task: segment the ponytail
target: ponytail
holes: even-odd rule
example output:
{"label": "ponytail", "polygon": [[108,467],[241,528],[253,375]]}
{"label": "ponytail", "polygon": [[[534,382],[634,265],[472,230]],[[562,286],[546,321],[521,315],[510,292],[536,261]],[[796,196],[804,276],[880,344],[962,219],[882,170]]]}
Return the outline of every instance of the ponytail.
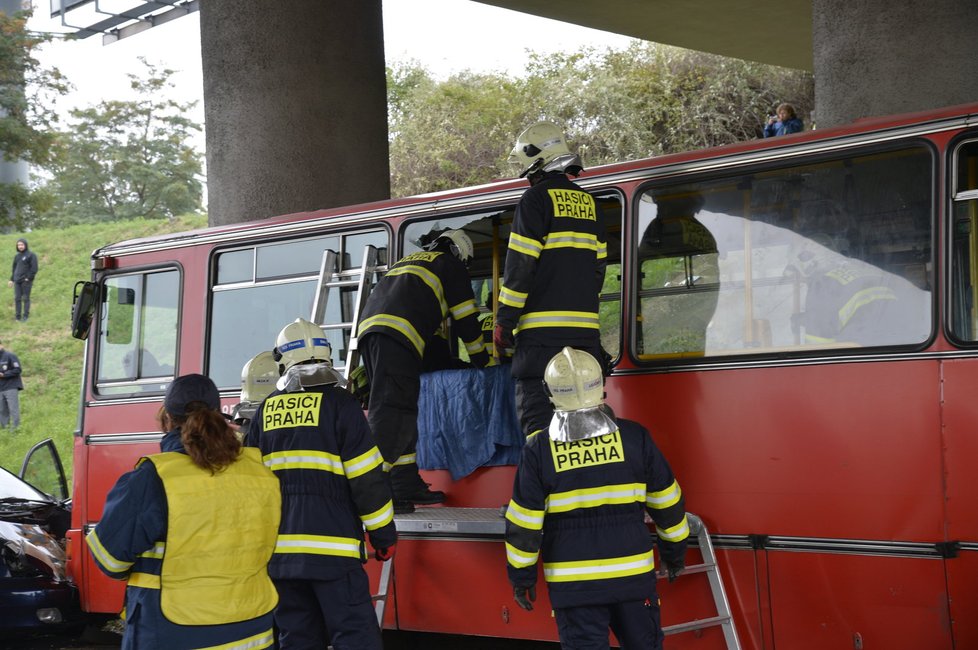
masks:
{"label": "ponytail", "polygon": [[196,402],[189,405],[187,417],[177,417],[161,409],[159,416],[160,424],[164,431],[179,427],[183,446],[192,461],[199,467],[215,474],[237,460],[242,447],[241,442],[221,412],[212,409],[201,403]]}

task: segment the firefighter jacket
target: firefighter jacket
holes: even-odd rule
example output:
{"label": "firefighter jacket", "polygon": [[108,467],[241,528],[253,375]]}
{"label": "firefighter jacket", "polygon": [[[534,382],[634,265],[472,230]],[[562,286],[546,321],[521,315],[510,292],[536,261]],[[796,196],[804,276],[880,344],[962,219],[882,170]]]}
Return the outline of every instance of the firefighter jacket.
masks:
{"label": "firefighter jacket", "polygon": [[439,329],[443,321],[450,316],[456,325],[455,334],[462,340],[472,362],[478,367],[486,366],[489,360],[483,348],[480,326],[476,319],[478,313],[467,271],[463,263],[452,254],[438,251],[421,251],[407,255],[394,264],[370,294],[365,305],[358,331],[358,336],[375,333],[391,336],[416,352],[419,358],[424,358],[426,345]]}
{"label": "firefighter jacket", "polygon": [[269,565],[269,573],[273,579],[334,580],[358,567],[367,557],[364,541],[364,527],[374,548],[388,548],[397,541],[389,480],[383,470],[383,459],[375,444],[360,405],[350,393],[335,386],[313,386],[294,393],[275,391],[262,402],[251,424],[244,444],[259,447],[265,464],[278,476],[282,495],[282,518],[275,553]]}
{"label": "firefighter jacket", "polygon": [[618,419],[618,431],[597,437],[566,443],[553,441],[543,432],[531,436],[524,447],[515,478],[513,496],[506,511],[506,549],[509,579],[514,586],[529,587],[536,583],[538,557],[542,555],[544,574],[553,608],[597,605],[651,598],[655,595],[653,538],[643,518],[646,510],[654,520],[660,555],[669,562],[683,558],[689,532],[682,493],[669,466],[644,427],[633,421]]}
{"label": "firefighter jacket", "polygon": [[102,518],[86,540],[99,568],[110,577],[128,580],[125,602],[126,626],[122,647],[154,650],[209,647],[236,648],[263,648],[273,646],[272,611],[279,599],[265,569],[274,549],[281,509],[278,483],[273,473],[264,467],[256,450],[244,449],[238,460],[215,475],[194,465],[184,452],[177,429],[166,434],[161,448],[173,450],[141,459],[135,470],[122,476],[108,495]]}
{"label": "firefighter jacket", "polygon": [[521,343],[597,346],[599,337],[598,307],[607,255],[603,221],[594,198],[560,172],[551,172],[525,192],[516,209],[509,241],[496,321],[510,331],[515,331]]}

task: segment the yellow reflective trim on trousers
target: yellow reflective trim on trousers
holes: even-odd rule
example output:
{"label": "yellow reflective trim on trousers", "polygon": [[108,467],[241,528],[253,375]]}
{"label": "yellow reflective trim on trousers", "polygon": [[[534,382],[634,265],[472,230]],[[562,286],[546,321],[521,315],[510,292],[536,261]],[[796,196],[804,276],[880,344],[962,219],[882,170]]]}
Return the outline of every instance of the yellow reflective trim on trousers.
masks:
{"label": "yellow reflective trim on trousers", "polygon": [[565,582],[598,580],[636,575],[651,572],[655,566],[652,550],[641,554],[616,558],[577,561],[544,563],[544,578],[549,582]]}
{"label": "yellow reflective trim on trousers", "polygon": [[859,291],[854,294],[838,312],[839,321],[841,326],[845,327],[849,320],[854,316],[858,309],[872,302],[879,300],[897,300],[895,293],[890,288],[881,286],[867,288]]}
{"label": "yellow reflective trim on trousers", "polygon": [[161,579],[159,575],[144,573],[132,573],[128,579],[128,586],[159,590],[161,587]]}
{"label": "yellow reflective trim on trousers", "polygon": [[158,559],[162,559],[165,551],[165,542],[159,541],[161,542],[156,542],[152,548],[139,554],[138,557],[143,558]]}
{"label": "yellow reflective trim on trousers", "polygon": [[534,565],[537,561],[539,554],[538,552],[534,553],[523,551],[512,545],[508,542],[505,542],[507,561],[510,565],[516,568],[523,568]]}
{"label": "yellow reflective trim on trousers", "polygon": [[532,530],[541,530],[543,525],[545,512],[542,510],[534,510],[526,508],[511,500],[506,510],[505,518],[515,525]]}
{"label": "yellow reflective trim on trousers", "polygon": [[263,464],[273,471],[277,471],[297,469],[308,469],[325,471],[339,475],[344,475],[344,469],[342,461],[338,455],[316,450],[286,450],[263,455]]}
{"label": "yellow reflective trim on trousers", "polygon": [[122,573],[132,568],[133,562],[128,562],[117,559],[106,550],[99,539],[94,528],[86,537],[86,542],[90,549],[93,555],[103,567],[114,573]]}
{"label": "yellow reflective trim on trousers", "polygon": [[528,293],[519,292],[502,285],[498,298],[500,303],[515,308],[522,309],[525,305]]}
{"label": "yellow reflective trim on trousers", "polygon": [[378,314],[362,321],[358,331],[358,336],[362,335],[368,328],[375,326],[387,327],[399,332],[405,336],[422,356],[424,351],[424,340],[410,322],[403,318],[388,314]]}
{"label": "yellow reflective trim on trousers", "polygon": [[574,248],[588,250],[598,252],[599,244],[596,235],[588,233],[584,233],[571,231],[553,232],[548,234],[545,238],[544,250],[551,250],[559,248]]}
{"label": "yellow reflective trim on trousers", "polygon": [[435,274],[425,267],[410,265],[396,268],[388,272],[386,276],[394,276],[406,274],[412,274],[421,279],[433,292],[441,308],[441,314],[446,314],[448,310],[443,287],[440,278]]}
{"label": "yellow reflective trim on trousers", "polygon": [[538,258],[543,247],[543,244],[537,240],[511,232],[507,248],[513,251],[524,254],[534,258]]}
{"label": "yellow reflective trim on trousers", "polygon": [[827,344],[836,342],[836,338],[826,337],[822,337],[806,333],[804,338],[806,344]]}
{"label": "yellow reflective trim on trousers", "polygon": [[282,554],[300,553],[346,557],[361,559],[360,542],[358,539],[328,536],[291,534],[284,534],[278,536],[275,553]]}
{"label": "yellow reflective trim on trousers", "polygon": [[607,258],[607,246],[606,242],[600,241],[599,240],[598,245],[597,255],[598,259],[603,259]]}
{"label": "yellow reflective trim on trousers", "polygon": [[682,495],[681,489],[677,481],[674,480],[672,484],[666,489],[661,491],[649,492],[646,496],[646,503],[650,508],[657,509],[663,509],[671,506],[678,502]]}
{"label": "yellow reflective trim on trousers", "polygon": [[453,319],[460,320],[466,317],[477,313],[478,309],[476,306],[474,299],[468,299],[457,305],[453,306],[450,310]]}
{"label": "yellow reflective trim on trousers", "polygon": [[682,521],[677,525],[664,529],[656,526],[656,531],[659,537],[668,541],[677,542],[687,538],[689,534],[689,528],[686,516],[684,515]]}
{"label": "yellow reflective trim on trousers", "polygon": [[567,512],[581,508],[591,508],[606,505],[634,503],[642,503],[646,497],[646,485],[641,483],[600,486],[593,488],[574,490],[558,493],[552,493],[547,497],[546,513],[560,513]]}
{"label": "yellow reflective trim on trousers", "polygon": [[392,501],[388,500],[384,506],[376,511],[365,515],[361,515],[360,518],[365,528],[369,531],[376,530],[384,526],[393,521],[394,514]]}
{"label": "yellow reflective trim on trousers", "polygon": [[416,452],[411,452],[401,456],[397,458],[393,464],[395,466],[399,466],[408,465],[417,462],[417,456]]}
{"label": "yellow reflective trim on trousers", "polygon": [[485,346],[481,338],[479,338],[472,341],[464,342],[465,347],[467,352],[471,355],[476,354],[483,350]]}
{"label": "yellow reflective trim on trousers", "polygon": [[272,628],[241,640],[219,645],[199,648],[198,650],[259,650],[270,647],[274,644],[274,632]]}
{"label": "yellow reflective trim on trousers", "polygon": [[564,327],[596,329],[600,326],[597,312],[563,311],[542,311],[540,312],[530,312],[520,317],[518,327],[520,331],[528,329],[552,327]]}
{"label": "yellow reflective trim on trousers", "polygon": [[366,452],[348,461],[342,463],[345,475],[350,479],[358,477],[367,473],[383,463],[383,459],[377,447],[375,446]]}

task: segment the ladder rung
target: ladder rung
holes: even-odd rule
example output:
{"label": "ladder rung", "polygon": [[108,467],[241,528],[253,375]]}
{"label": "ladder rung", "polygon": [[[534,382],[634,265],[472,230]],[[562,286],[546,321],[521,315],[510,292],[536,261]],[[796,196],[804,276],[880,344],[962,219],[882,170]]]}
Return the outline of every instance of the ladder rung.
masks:
{"label": "ladder rung", "polygon": [[320,327],[324,330],[349,329],[352,327],[353,323],[351,322],[340,322],[338,323],[333,323],[321,324]]}
{"label": "ladder rung", "polygon": [[705,628],[715,626],[724,625],[730,621],[730,616],[716,616],[663,627],[662,630],[664,634],[676,634]]}
{"label": "ladder rung", "polygon": [[329,288],[338,287],[355,286],[359,284],[359,279],[353,278],[355,279],[337,280],[332,280],[324,283],[323,286]]}

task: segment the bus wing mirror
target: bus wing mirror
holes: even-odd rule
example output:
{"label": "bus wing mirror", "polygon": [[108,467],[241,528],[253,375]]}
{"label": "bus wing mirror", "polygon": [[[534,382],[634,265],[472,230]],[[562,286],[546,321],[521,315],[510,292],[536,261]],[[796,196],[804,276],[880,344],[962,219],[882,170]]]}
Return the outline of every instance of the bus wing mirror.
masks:
{"label": "bus wing mirror", "polygon": [[99,288],[98,283],[81,281],[76,283],[74,290],[71,319],[71,331],[74,338],[83,340],[87,338],[99,296]]}

